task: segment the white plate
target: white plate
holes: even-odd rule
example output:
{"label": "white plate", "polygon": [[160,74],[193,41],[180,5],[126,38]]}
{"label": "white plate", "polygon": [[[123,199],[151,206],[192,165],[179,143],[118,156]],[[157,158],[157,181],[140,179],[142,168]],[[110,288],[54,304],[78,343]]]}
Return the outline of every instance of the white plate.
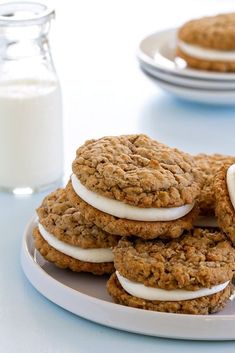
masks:
{"label": "white plate", "polygon": [[177,41],[176,38],[177,29],[171,29],[157,32],[148,36],[141,41],[137,53],[137,57],[140,61],[150,65],[161,71],[172,74],[177,75],[194,78],[195,79],[218,80],[235,80],[235,73],[223,73],[211,71],[198,70],[186,67],[186,64],[184,60],[180,58],[175,58],[175,50]]}
{"label": "white plate", "polygon": [[35,222],[31,221],[27,227],[23,238],[21,260],[23,270],[28,279],[37,290],[51,301],[77,315],[92,321],[111,327],[131,332],[154,336],[182,339],[207,340],[235,340],[235,302],[230,300],[225,309],[218,314],[206,316],[163,313],[132,308],[114,304],[106,291],[105,287],[107,278],[106,276],[101,277],[88,274],[80,274],[65,270],[61,270],[44,260],[35,249],[32,235],[32,231],[35,226]]}
{"label": "white plate", "polygon": [[221,91],[201,89],[194,88],[185,86],[177,85],[155,78],[150,75],[147,75],[152,81],[165,91],[185,100],[200,103],[218,105],[226,105],[235,106],[235,90],[225,90]]}
{"label": "white plate", "polygon": [[173,84],[186,86],[192,88],[196,88],[201,89],[222,91],[225,90],[234,90],[235,93],[235,81],[230,81],[206,80],[200,79],[200,80],[185,76],[181,76],[161,71],[150,65],[143,62],[140,62],[140,66],[143,71],[149,74],[155,78],[160,79]]}

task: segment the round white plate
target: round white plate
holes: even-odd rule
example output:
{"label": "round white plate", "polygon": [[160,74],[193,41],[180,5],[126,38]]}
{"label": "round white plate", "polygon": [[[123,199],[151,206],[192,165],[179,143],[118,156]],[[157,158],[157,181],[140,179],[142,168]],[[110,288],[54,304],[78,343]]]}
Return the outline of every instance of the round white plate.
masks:
{"label": "round white plate", "polygon": [[199,70],[188,68],[184,60],[180,58],[175,58],[175,50],[177,41],[176,37],[177,29],[171,29],[157,32],[146,37],[140,42],[139,47],[137,51],[137,58],[142,62],[150,65],[161,71],[172,74],[177,75],[194,78],[195,79],[218,80],[235,80],[235,73],[225,73],[210,71]]}
{"label": "round white plate", "polygon": [[207,104],[220,105],[228,105],[235,106],[235,90],[226,90],[220,91],[212,90],[200,89],[184,86],[172,84],[163,80],[158,79],[151,76],[152,75],[147,75],[151,80],[161,88],[166,91],[180,98],[188,101]]}
{"label": "round white plate", "polygon": [[143,62],[140,62],[140,66],[142,70],[157,79],[163,80],[169,83],[186,86],[190,88],[196,88],[201,89],[222,91],[223,90],[234,90],[235,92],[235,81],[210,80],[206,80],[200,79],[200,80],[185,76],[174,75],[174,74],[161,71],[150,65]]}
{"label": "round white plate", "polygon": [[132,308],[119,305],[113,303],[106,290],[106,286],[107,276],[100,277],[89,274],[81,274],[57,268],[43,259],[39,253],[35,250],[34,243],[32,236],[32,231],[35,226],[35,222],[31,221],[27,227],[23,238],[21,260],[22,267],[26,276],[33,286],[42,294],[50,300],[60,306],[77,315],[92,321],[114,328],[136,333],[154,336],[182,339],[207,340],[235,340],[235,303],[231,299],[224,310],[217,314],[206,316],[163,313]]}

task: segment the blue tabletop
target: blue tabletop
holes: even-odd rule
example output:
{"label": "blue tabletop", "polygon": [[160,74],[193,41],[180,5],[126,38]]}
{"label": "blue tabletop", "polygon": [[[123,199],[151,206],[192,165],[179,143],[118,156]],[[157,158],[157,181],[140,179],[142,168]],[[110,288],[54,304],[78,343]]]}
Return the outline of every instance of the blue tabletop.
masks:
{"label": "blue tabletop", "polygon": [[[107,135],[143,132],[165,143],[192,153],[205,152],[211,153],[215,152],[233,154],[235,150],[235,108],[218,107],[183,102],[163,92],[147,79],[139,69],[135,56],[135,51],[140,39],[147,34],[164,28],[177,26],[189,18],[201,15],[231,10],[235,4],[231,1],[196,1],[192,0],[164,1],[149,0],[136,2],[126,1],[110,2],[106,0],[79,2],[68,0],[57,3],[57,20],[51,40],[56,66],[61,82],[64,100],[65,170],[65,181],[69,175],[76,148],[87,139]],[[23,230],[46,193],[40,193],[30,196],[18,197],[2,193],[0,197],[0,222],[1,226],[0,249],[0,353],[64,353],[82,352],[86,353],[131,352],[137,353],[162,351],[169,352],[234,352],[235,342],[213,342],[187,341],[155,338],[123,332],[98,325],[78,317],[53,304],[36,291],[26,279],[20,267],[20,253]]]}

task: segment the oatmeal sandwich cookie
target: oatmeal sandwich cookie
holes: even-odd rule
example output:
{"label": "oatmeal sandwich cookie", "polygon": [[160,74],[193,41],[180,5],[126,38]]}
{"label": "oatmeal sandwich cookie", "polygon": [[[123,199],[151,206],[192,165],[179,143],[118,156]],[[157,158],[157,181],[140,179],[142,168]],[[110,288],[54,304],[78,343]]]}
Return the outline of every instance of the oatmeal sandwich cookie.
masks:
{"label": "oatmeal sandwich cookie", "polygon": [[177,55],[184,59],[187,62],[188,66],[198,69],[220,71],[224,72],[235,71],[235,13],[227,13],[229,14],[224,14],[192,20],[186,23],[180,28],[178,32]]}
{"label": "oatmeal sandwich cookie", "polygon": [[215,194],[213,184],[216,173],[220,170],[223,165],[227,164],[231,164],[235,163],[235,156],[230,156],[218,154],[206,155],[208,154],[199,154],[195,156],[195,161],[198,169],[200,169],[202,182],[201,186],[201,190],[199,198],[199,202],[200,214],[206,216],[215,216]]}
{"label": "oatmeal sandwich cookie", "polygon": [[78,208],[87,221],[91,222],[109,233],[124,236],[136,235],[146,239],[162,236],[172,238],[179,237],[185,229],[190,229],[198,211],[195,202],[199,192],[193,157],[155,141],[144,135],[126,135],[116,137],[106,137],[96,140],[90,140],[78,149],[72,166],[73,172],[71,179],[66,188],[68,196],[72,204]]}
{"label": "oatmeal sandwich cookie", "polygon": [[34,229],[35,246],[44,258],[53,263],[57,266],[63,268],[68,268],[77,272],[90,272],[99,275],[106,273],[111,273],[114,271],[113,260],[113,255],[112,248],[117,245],[119,238],[118,236],[111,235],[100,229],[93,224],[86,221],[79,211],[71,205],[67,198],[65,191],[61,188],[50,194],[43,200],[42,204],[37,210],[39,220],[38,227]]}
{"label": "oatmeal sandwich cookie", "polygon": [[114,251],[114,264],[117,272],[112,274],[107,284],[108,291],[116,303],[129,306],[150,310],[165,312],[191,314],[207,314],[217,312],[223,308],[233,291],[231,282],[232,278],[232,268],[235,256],[233,247],[222,232],[198,228],[182,236],[178,239],[164,241],[157,239],[145,241],[135,238],[122,238]]}
{"label": "oatmeal sandwich cookie", "polygon": [[217,174],[215,178],[214,185],[216,204],[215,210],[219,225],[221,228],[231,240],[235,247],[235,164],[230,165],[222,167],[220,171]]}

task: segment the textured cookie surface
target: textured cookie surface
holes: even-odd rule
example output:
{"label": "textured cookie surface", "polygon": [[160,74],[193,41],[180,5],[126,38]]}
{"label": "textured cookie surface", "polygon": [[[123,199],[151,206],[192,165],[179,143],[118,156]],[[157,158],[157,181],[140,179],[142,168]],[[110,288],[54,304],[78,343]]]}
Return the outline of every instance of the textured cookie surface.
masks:
{"label": "textured cookie surface", "polygon": [[232,279],[232,274],[235,258],[235,251],[230,243],[222,232],[197,228],[190,233],[183,235],[180,239],[164,242],[159,240],[145,241],[135,238],[131,239],[123,238],[114,251],[114,265],[121,275],[133,281],[141,283],[147,286],[161,288],[169,290],[176,289],[196,290],[203,287],[209,288],[215,285],[223,283]]}
{"label": "textured cookie surface", "polygon": [[199,154],[195,156],[197,168],[201,171],[202,181],[202,187],[201,192],[199,198],[199,204],[200,212],[204,215],[213,215],[215,211],[215,199],[214,186],[213,186],[216,173],[218,172],[223,165],[229,165],[235,163],[235,156],[229,156],[217,154],[210,155],[204,154]]}
{"label": "textured cookie surface", "polygon": [[39,228],[35,228],[33,234],[35,241],[35,246],[36,248],[44,258],[58,267],[64,269],[69,269],[75,272],[87,272],[99,275],[110,273],[114,272],[114,267],[113,262],[99,263],[94,263],[82,261],[78,260],[60,252],[55,249],[46,242],[41,235],[38,229]]}
{"label": "textured cookie surface", "polygon": [[227,166],[222,168],[217,174],[215,178],[214,185],[216,204],[215,210],[219,225],[231,240],[235,247],[235,211],[229,197],[226,180],[227,171],[228,167]]}
{"label": "textured cookie surface", "polygon": [[130,295],[122,288],[115,274],[112,274],[107,284],[107,288],[109,293],[116,303],[137,308],[162,312],[176,313],[181,314],[207,314],[214,313],[223,309],[227,302],[233,291],[232,285],[228,285],[224,290],[218,293],[212,295],[199,298],[191,300],[179,301],[153,301],[141,299]]}
{"label": "textured cookie surface", "polygon": [[81,199],[74,191],[71,182],[69,182],[66,187],[68,197],[73,205],[78,208],[81,213],[86,220],[87,221],[96,224],[98,227],[111,234],[118,234],[121,236],[128,236],[135,235],[140,237],[144,239],[151,239],[159,237],[168,238],[177,238],[182,234],[184,230],[188,230],[192,228],[194,222],[197,217],[199,209],[196,205],[189,214],[177,220],[164,222],[150,222],[130,220],[118,218],[103,212],[91,206]]}
{"label": "textured cookie surface", "polygon": [[157,142],[144,135],[124,135],[117,137],[106,137],[96,140],[89,140],[77,150],[76,157],[73,163],[73,172],[84,186],[88,189],[106,197],[124,202],[128,204],[140,207],[174,207],[193,203],[199,192],[199,188],[196,181],[197,175],[193,158],[185,153],[179,151]]}
{"label": "textured cookie surface", "polygon": [[120,237],[111,235],[97,227],[93,223],[86,221],[77,208],[72,205],[67,198],[66,193],[64,189],[58,189],[46,197],[43,201],[41,205],[37,210],[39,221],[47,231],[62,241],[66,243],[84,248],[109,248],[113,247],[117,244]]}
{"label": "textured cookie surface", "polygon": [[186,23],[179,29],[178,36],[181,40],[187,43],[210,49],[223,50],[221,51],[234,50],[235,48],[235,13],[230,13],[228,14],[221,14],[216,16],[206,17],[198,19],[192,20]]}

